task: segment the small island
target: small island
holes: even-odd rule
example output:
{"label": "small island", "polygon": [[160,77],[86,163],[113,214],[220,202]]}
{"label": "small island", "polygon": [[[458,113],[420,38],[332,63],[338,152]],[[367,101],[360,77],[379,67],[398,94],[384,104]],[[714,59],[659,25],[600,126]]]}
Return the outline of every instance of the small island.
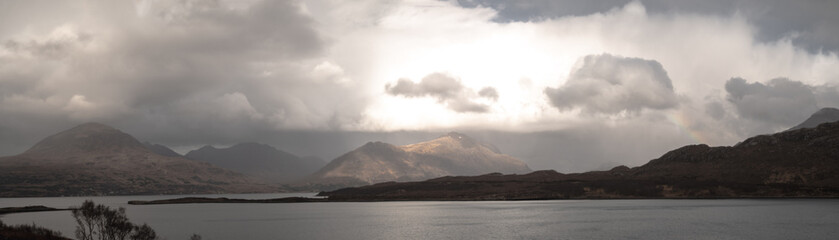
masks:
{"label": "small island", "polygon": [[36,206],[14,207],[8,207],[0,208],[0,215],[12,213],[37,212],[48,211],[68,211],[73,209],[71,208],[54,208],[48,207],[41,205],[34,205]]}
{"label": "small island", "polygon": [[170,204],[182,204],[205,203],[287,203],[310,202],[326,202],[327,198],[317,198],[295,197],[278,198],[268,199],[234,199],[221,197],[219,198],[195,197],[187,197],[183,198],[158,200],[145,201],[133,200],[127,203],[131,205],[147,205]]}

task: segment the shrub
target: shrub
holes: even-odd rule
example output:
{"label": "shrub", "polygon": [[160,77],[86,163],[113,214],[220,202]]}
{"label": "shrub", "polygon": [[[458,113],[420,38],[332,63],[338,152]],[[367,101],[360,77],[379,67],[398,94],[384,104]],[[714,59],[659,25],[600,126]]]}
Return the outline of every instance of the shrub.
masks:
{"label": "shrub", "polygon": [[34,223],[30,225],[6,225],[0,221],[0,239],[24,239],[47,240],[68,240],[68,238],[62,237],[61,233],[56,231],[37,226]]}

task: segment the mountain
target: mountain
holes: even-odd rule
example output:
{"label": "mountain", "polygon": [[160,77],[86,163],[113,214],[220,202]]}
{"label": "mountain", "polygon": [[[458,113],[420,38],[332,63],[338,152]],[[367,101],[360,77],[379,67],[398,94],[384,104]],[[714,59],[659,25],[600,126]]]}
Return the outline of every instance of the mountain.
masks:
{"label": "mountain", "polygon": [[224,168],[247,174],[247,175],[272,182],[286,182],[299,179],[308,175],[316,171],[325,164],[322,159],[314,158],[301,158],[292,154],[282,151],[268,145],[256,143],[241,143],[230,147],[221,149],[210,146],[205,146],[199,149],[191,151],[185,155],[186,158],[209,163]]}
{"label": "mountain", "polygon": [[794,130],[804,128],[813,128],[823,123],[834,122],[839,121],[839,109],[833,108],[822,108],[807,119],[803,122],[788,130]]}
{"label": "mountain", "polygon": [[487,200],[622,198],[731,198],[754,197],[839,197],[839,122],[821,124],[814,128],[806,128],[750,138],[732,147],[710,147],[703,144],[686,146],[669,152],[642,166],[632,168],[620,166],[608,171],[564,174],[553,171],[539,171],[523,175],[509,175],[493,174],[470,177],[444,177],[420,182],[398,183],[384,183],[356,188],[348,188],[320,194],[334,200]]}
{"label": "mountain", "polygon": [[229,193],[278,191],[275,187],[257,183],[241,174],[216,167],[209,164],[178,157],[165,156],[154,153],[132,136],[106,125],[95,123],[86,123],[48,137],[39,142],[22,154],[0,158],[0,197],[91,195],[164,194],[195,193]]}
{"label": "mountain", "polygon": [[159,155],[173,157],[182,157],[182,155],[167,147],[163,145],[155,144],[148,142],[143,142],[143,145],[154,153],[158,154]]}
{"label": "mountain", "polygon": [[463,134],[453,132],[430,141],[401,146],[380,142],[370,142],[337,158],[311,176],[308,182],[325,186],[349,186],[391,181],[414,181],[453,175],[477,175],[495,172],[508,173],[525,173],[531,171],[525,163],[515,158],[503,154],[494,146],[481,143]]}

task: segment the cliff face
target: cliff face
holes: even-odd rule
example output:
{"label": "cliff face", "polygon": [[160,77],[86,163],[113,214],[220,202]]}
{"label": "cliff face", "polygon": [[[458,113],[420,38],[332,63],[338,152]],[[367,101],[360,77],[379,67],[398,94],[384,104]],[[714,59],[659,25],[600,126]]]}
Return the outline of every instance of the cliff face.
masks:
{"label": "cliff face", "polygon": [[277,188],[255,182],[239,173],[218,168],[209,164],[194,161],[179,157],[164,156],[154,153],[132,136],[108,126],[96,123],[87,123],[48,137],[20,155],[0,158],[0,197],[37,196],[155,194],[239,192],[256,192],[277,191]]}
{"label": "cliff face", "polygon": [[794,130],[775,134],[752,137],[732,147],[710,147],[706,145],[691,145],[674,150],[640,167],[630,168],[623,166],[616,167],[611,170],[570,174],[542,171],[524,175],[503,175],[497,174],[472,177],[444,177],[421,182],[379,184],[357,188],[342,189],[321,194],[336,199],[377,200],[488,200],[594,198],[718,198],[741,197],[839,197],[839,122],[821,124],[817,127]]}
{"label": "cliff face", "polygon": [[495,147],[480,143],[470,137],[457,133],[450,133],[430,141],[402,146],[397,146],[380,142],[370,142],[337,158],[310,177],[309,181],[318,184],[329,184],[339,186],[348,186],[390,181],[415,181],[444,176],[465,175],[477,175],[495,172],[508,173],[525,173],[531,171],[524,162],[499,152]]}

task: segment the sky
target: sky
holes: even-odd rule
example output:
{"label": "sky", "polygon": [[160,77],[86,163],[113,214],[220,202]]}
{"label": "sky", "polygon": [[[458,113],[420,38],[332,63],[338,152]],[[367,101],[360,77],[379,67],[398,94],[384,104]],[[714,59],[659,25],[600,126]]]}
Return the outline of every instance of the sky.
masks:
{"label": "sky", "polygon": [[528,163],[531,168],[575,172],[610,168],[618,165],[639,166],[677,147],[690,144],[731,145],[751,136],[782,131],[797,124],[822,107],[839,107],[839,14],[839,2],[751,0],[720,1],[608,0],[604,1],[540,0],[522,1],[466,0],[347,1],[327,0],[291,1],[138,0],[20,1],[0,0],[0,155],[16,155],[46,136],[91,120],[110,125],[146,141],[167,145],[182,153],[204,145],[227,146],[240,142],[261,142],[301,156],[317,156],[328,161],[371,140],[403,144],[432,139],[452,130],[466,133]]}

